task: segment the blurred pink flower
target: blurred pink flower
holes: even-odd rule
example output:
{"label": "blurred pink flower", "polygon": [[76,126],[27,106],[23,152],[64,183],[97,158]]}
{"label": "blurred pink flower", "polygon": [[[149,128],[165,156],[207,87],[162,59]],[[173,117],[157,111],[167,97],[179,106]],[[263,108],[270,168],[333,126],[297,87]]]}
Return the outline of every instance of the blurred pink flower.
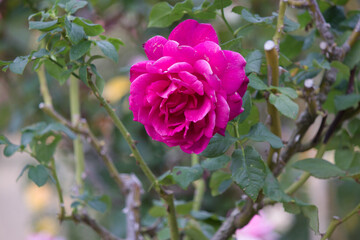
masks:
{"label": "blurred pink flower", "polygon": [[271,223],[266,220],[266,218],[260,215],[255,215],[247,225],[241,229],[237,229],[235,234],[236,236],[236,240],[274,240],[278,239],[278,234],[274,231],[274,227]]}
{"label": "blurred pink flower", "polygon": [[36,233],[32,234],[25,239],[28,240],[65,240],[65,238],[61,237],[54,237],[49,234],[50,233],[42,232],[38,232],[40,233]]}
{"label": "blurred pink flower", "polygon": [[185,153],[200,153],[206,148],[213,135],[217,133],[224,135],[227,123],[243,112],[242,101],[249,81],[245,73],[246,61],[239,53],[221,49],[216,32],[210,24],[201,24],[194,20],[189,19],[179,24],[171,33],[168,39],[161,36],[156,36],[148,40],[144,45],[145,52],[149,60],[140,62],[132,66],[130,70],[130,83],[131,81],[129,104],[134,116],[134,120],[144,124],[147,133],[155,140],[166,143],[170,147],[179,145]]}

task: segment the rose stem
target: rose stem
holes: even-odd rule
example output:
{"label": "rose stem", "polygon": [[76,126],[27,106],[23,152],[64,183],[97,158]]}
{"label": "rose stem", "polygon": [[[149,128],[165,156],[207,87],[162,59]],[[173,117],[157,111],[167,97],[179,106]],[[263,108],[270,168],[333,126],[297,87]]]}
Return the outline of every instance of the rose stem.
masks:
{"label": "rose stem", "polygon": [[[193,204],[192,210],[195,211],[199,211],[201,208],[201,206],[203,198],[205,191],[205,182],[203,178],[201,178],[197,180],[193,182],[193,183],[195,190]],[[191,154],[192,166],[199,164],[199,156],[196,154]]]}
{"label": "rose stem", "polygon": [[[268,82],[269,86],[275,86],[275,87],[279,86],[279,76],[278,53],[275,44],[273,41],[270,40],[265,43],[264,48],[266,56],[267,65],[268,73]],[[267,100],[267,105],[268,111],[270,118],[270,128],[271,132],[281,138],[281,128],[280,115],[277,109]],[[271,170],[274,163],[273,160],[273,156],[276,151],[278,159],[280,150],[270,147],[270,149],[267,161],[268,165]],[[272,90],[274,94],[277,91]]]}
{"label": "rose stem", "polygon": [[[73,140],[74,153],[75,157],[76,181],[78,187],[79,193],[83,193],[83,175],[85,166],[84,159],[83,145],[81,141],[80,135],[77,135],[76,139]],[[79,80],[72,76],[70,76],[70,107],[71,119],[71,123],[76,126],[76,125],[80,124],[80,108],[79,85]]]}

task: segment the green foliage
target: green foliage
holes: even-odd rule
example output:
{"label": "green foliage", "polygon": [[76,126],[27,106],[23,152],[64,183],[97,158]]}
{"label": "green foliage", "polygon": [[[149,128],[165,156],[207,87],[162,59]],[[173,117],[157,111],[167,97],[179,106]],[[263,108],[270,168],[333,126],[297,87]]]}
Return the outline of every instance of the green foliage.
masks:
{"label": "green foliage", "polygon": [[284,94],[276,95],[271,93],[269,98],[269,102],[277,108],[279,112],[283,114],[285,116],[294,119],[296,119],[298,114],[299,109],[298,105],[294,102],[287,96]]}
{"label": "green foliage", "polygon": [[245,71],[247,74],[252,72],[259,73],[262,61],[262,53],[258,50],[256,50],[247,55],[245,59],[246,59],[247,63],[245,69]]}
{"label": "green foliage", "polygon": [[182,188],[186,190],[190,183],[202,177],[203,171],[203,170],[200,165],[194,165],[196,166],[188,167],[174,167],[172,171],[172,175],[175,182],[176,183]]}
{"label": "green foliage", "polygon": [[209,171],[215,171],[225,167],[225,166],[230,160],[230,158],[229,157],[225,155],[221,155],[221,156],[213,158],[208,158],[205,160],[201,162],[201,167],[208,170]]}
{"label": "green foliage", "polygon": [[297,169],[309,172],[312,176],[323,179],[334,177],[344,176],[345,172],[336,166],[329,162],[325,160],[316,158],[309,158],[297,162],[291,166]]}
{"label": "green foliage", "polygon": [[257,151],[252,147],[248,146],[243,150],[239,149],[235,150],[232,156],[232,163],[231,168],[232,174],[232,178],[240,187],[252,200],[256,200],[260,191],[264,185],[266,174],[266,169],[265,164]]}
{"label": "green foliage", "polygon": [[225,153],[228,149],[236,140],[237,139],[227,135],[223,136],[216,134],[210,141],[207,147],[201,154],[201,155],[206,157],[211,158],[217,157]]}
{"label": "green foliage", "polygon": [[251,127],[250,131],[247,135],[243,135],[241,138],[243,139],[246,138],[250,139],[254,141],[262,142],[265,141],[269,143],[273,148],[277,149],[283,147],[283,144],[280,138],[272,133],[261,123],[257,123]]}
{"label": "green foliage", "polygon": [[211,190],[211,194],[212,196],[216,196],[221,194],[226,190],[229,188],[233,181],[230,173],[228,173],[220,170],[215,172],[211,175],[209,186]]}
{"label": "green foliage", "polygon": [[[28,169],[28,178],[32,180],[38,187],[45,185],[49,177],[49,175],[48,171],[44,165],[40,164],[36,166],[29,166]],[[21,177],[22,173],[20,176]]]}

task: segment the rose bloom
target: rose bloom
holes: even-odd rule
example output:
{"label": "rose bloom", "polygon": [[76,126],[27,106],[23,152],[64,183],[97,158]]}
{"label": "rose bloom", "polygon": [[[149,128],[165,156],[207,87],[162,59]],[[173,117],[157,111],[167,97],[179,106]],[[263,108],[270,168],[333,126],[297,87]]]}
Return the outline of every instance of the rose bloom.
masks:
{"label": "rose bloom", "polygon": [[179,145],[182,150],[187,153],[200,153],[206,148],[213,135],[217,133],[224,135],[228,121],[233,119],[243,111],[242,104],[242,99],[247,88],[248,80],[245,74],[246,61],[239,53],[226,50],[221,50],[215,30],[210,24],[201,24],[194,20],[186,20],[179,24],[171,33],[168,39],[161,36],[156,36],[148,40],[144,45],[145,52],[149,60],[140,62],[132,66],[130,70],[130,78],[131,82],[129,104],[135,120],[143,124],[148,134],[155,140],[166,143],[170,147]]}
{"label": "rose bloom", "polygon": [[236,240],[275,240],[279,239],[278,235],[274,230],[274,226],[262,216],[260,215],[255,215],[247,225],[240,229],[237,229],[235,234]]}

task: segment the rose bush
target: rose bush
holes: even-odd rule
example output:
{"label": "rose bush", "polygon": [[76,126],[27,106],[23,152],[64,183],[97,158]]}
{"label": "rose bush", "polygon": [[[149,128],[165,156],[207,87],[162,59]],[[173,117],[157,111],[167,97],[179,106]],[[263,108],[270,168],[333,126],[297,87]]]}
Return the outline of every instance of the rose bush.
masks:
{"label": "rose bush", "polygon": [[227,123],[242,112],[242,98],[247,88],[248,80],[245,74],[246,61],[239,53],[226,50],[221,50],[216,32],[210,24],[201,24],[194,20],[186,20],[178,25],[171,33],[168,39],[161,36],[156,36],[148,40],[144,45],[145,52],[149,60],[140,62],[132,66],[130,70],[130,79],[131,83],[129,103],[134,115],[134,120],[143,124],[148,134],[155,140],[163,142],[170,146],[180,146],[183,151],[189,153],[200,153],[205,149],[213,135],[217,133],[224,135]]}

